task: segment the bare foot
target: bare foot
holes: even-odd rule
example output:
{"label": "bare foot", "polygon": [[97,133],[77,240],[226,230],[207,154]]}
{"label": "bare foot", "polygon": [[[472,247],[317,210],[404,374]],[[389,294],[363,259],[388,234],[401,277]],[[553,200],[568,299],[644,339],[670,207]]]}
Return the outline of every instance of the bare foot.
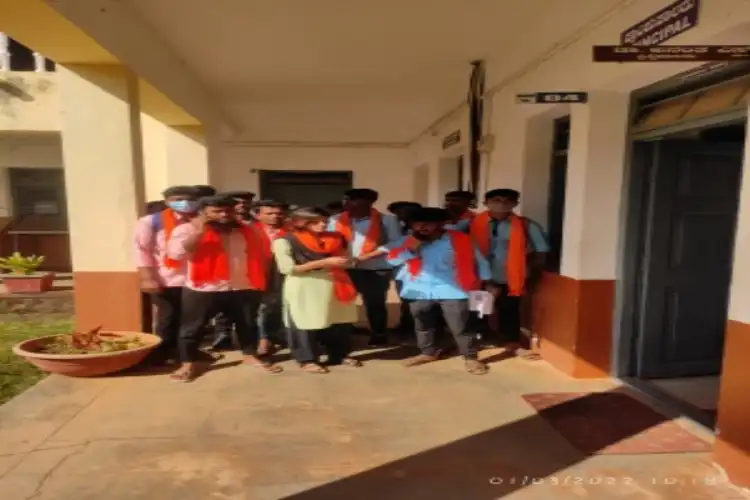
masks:
{"label": "bare foot", "polygon": [[471,374],[476,375],[482,375],[487,374],[489,370],[486,364],[480,361],[476,360],[465,360],[465,366],[466,370]]}
{"label": "bare foot", "polygon": [[328,369],[316,363],[307,363],[302,365],[301,364],[301,369],[307,373],[316,374],[325,374],[330,373]]}
{"label": "bare foot", "polygon": [[433,356],[422,354],[407,359],[404,365],[406,367],[413,367],[433,362],[438,360],[440,356]]}
{"label": "bare foot", "polygon": [[255,367],[263,370],[269,373],[279,373],[283,371],[282,367],[266,361],[262,360],[255,356],[246,355],[243,360],[243,364]]}

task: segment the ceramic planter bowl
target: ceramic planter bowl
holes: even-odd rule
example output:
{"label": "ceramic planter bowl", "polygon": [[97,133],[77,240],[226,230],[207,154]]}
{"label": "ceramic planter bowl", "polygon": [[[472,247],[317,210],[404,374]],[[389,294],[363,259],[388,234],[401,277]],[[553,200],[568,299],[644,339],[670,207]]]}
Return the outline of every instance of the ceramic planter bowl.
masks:
{"label": "ceramic planter bowl", "polygon": [[55,277],[55,273],[34,273],[29,275],[15,274],[10,273],[0,275],[7,291],[11,294],[17,294],[40,293],[50,291],[53,287]]}
{"label": "ceramic planter bowl", "polygon": [[22,357],[45,372],[75,377],[90,377],[110,374],[118,372],[134,366],[140,362],[162,342],[158,336],[137,332],[115,332],[107,331],[105,335],[123,338],[138,336],[145,345],[135,349],[94,354],[49,354],[40,352],[43,347],[63,335],[53,335],[27,340],[13,347],[13,352],[17,355]]}

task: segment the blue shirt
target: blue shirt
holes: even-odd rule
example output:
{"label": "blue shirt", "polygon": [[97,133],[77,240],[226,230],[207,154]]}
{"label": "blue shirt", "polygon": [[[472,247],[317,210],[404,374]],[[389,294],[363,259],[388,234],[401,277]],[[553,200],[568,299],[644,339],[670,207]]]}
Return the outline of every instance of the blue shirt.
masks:
{"label": "blue shirt", "polygon": [[[510,222],[508,219],[491,223],[497,228],[492,230],[491,245],[490,244],[492,275],[492,280],[497,283],[502,284],[507,284],[507,261],[508,245],[510,237]],[[548,253],[550,249],[545,232],[539,224],[529,219],[524,219],[527,227],[527,253],[535,252],[540,253]]]}
{"label": "blue shirt", "polygon": [[[411,276],[403,263],[416,256],[412,252],[405,250],[396,258],[387,260],[392,266],[401,266],[396,277],[402,281],[400,295],[403,299],[412,300],[459,300],[468,299],[468,293],[461,288],[456,279],[456,268],[453,248],[450,236],[447,232],[438,240],[421,245],[417,253],[422,260],[422,270],[418,276]],[[474,251],[478,278],[483,281],[489,281],[492,275],[489,263],[481,254],[476,247]],[[386,250],[403,246],[406,236],[399,241],[382,248]]]}
{"label": "blue shirt", "polygon": [[[349,256],[356,257],[361,255],[365,237],[370,227],[370,216],[362,219],[352,219],[352,233],[353,238],[349,245]],[[386,245],[390,244],[402,238],[402,228],[400,223],[395,216],[387,214],[381,214],[381,219],[384,232],[382,242]],[[376,270],[386,270],[391,269],[384,256],[373,258],[357,265],[357,269]],[[329,218],[328,227],[328,231],[336,231],[337,222],[340,215],[336,215]]]}
{"label": "blue shirt", "polygon": [[451,223],[444,225],[445,229],[450,229],[466,233],[470,232],[469,231],[470,223],[470,219],[462,219],[455,223],[456,224]]}

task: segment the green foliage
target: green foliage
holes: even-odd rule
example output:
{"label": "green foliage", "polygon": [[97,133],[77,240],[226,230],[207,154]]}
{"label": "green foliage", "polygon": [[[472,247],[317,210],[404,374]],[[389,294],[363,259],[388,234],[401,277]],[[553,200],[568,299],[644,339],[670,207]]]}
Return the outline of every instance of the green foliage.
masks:
{"label": "green foliage", "polygon": [[24,275],[28,275],[32,274],[41,266],[44,261],[44,256],[38,256],[34,255],[30,256],[22,256],[19,252],[15,252],[11,256],[5,257],[0,257],[0,268],[9,271],[13,274]]}

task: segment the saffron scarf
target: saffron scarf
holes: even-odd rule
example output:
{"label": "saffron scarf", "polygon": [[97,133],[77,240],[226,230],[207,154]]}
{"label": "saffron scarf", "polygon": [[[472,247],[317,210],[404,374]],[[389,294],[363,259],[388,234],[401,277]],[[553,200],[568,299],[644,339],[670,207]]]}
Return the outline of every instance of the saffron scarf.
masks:
{"label": "saffron scarf", "polygon": [[[523,296],[527,274],[527,243],[526,220],[522,217],[511,213],[508,218],[510,225],[510,230],[506,266],[506,273],[509,296]],[[492,222],[489,212],[484,212],[475,216],[471,223],[469,234],[484,256],[490,258],[492,236],[491,232]]]}
{"label": "saffron scarf", "polygon": [[[456,280],[462,290],[467,292],[480,289],[481,284],[476,271],[476,262],[473,242],[470,236],[462,232],[453,230],[447,230],[453,251],[456,273]],[[422,270],[423,262],[421,256],[416,256],[406,261],[406,268],[409,274],[413,278],[418,277]],[[404,246],[390,250],[388,257],[393,260],[408,249]],[[414,238],[411,235],[407,238]]]}
{"label": "saffron scarf", "polygon": [[[295,231],[291,234],[296,241],[307,250],[305,257],[310,261],[337,256],[346,256],[346,242],[340,234],[332,232],[314,233],[307,231]],[[346,270],[342,268],[332,268],[328,270],[333,280],[334,288],[334,296],[339,302],[346,303],[352,303],[357,297],[357,291]]]}
{"label": "saffron scarf", "polygon": [[[376,250],[381,245],[382,218],[382,214],[375,209],[371,209],[369,217],[369,225],[361,251],[362,255],[370,253]],[[336,224],[336,231],[343,235],[347,243],[351,243],[353,239],[353,226],[351,218],[347,212],[343,212],[338,216]]]}
{"label": "saffron scarf", "polygon": [[[156,217],[160,217],[161,221],[160,225],[164,233],[165,248],[167,246],[171,238],[172,233],[178,224],[177,217],[174,211],[170,208],[166,208],[156,215]],[[162,264],[169,269],[179,269],[182,264],[180,261],[169,258],[165,252]]]}
{"label": "saffron scarf", "polygon": [[[230,263],[220,234],[215,229],[207,227],[196,248],[190,260],[190,279],[196,286],[230,280]],[[232,231],[241,233],[245,241],[247,277],[250,288],[262,291],[266,291],[268,284],[268,274],[270,259],[270,251],[265,250],[265,245],[257,229],[242,225]]]}

